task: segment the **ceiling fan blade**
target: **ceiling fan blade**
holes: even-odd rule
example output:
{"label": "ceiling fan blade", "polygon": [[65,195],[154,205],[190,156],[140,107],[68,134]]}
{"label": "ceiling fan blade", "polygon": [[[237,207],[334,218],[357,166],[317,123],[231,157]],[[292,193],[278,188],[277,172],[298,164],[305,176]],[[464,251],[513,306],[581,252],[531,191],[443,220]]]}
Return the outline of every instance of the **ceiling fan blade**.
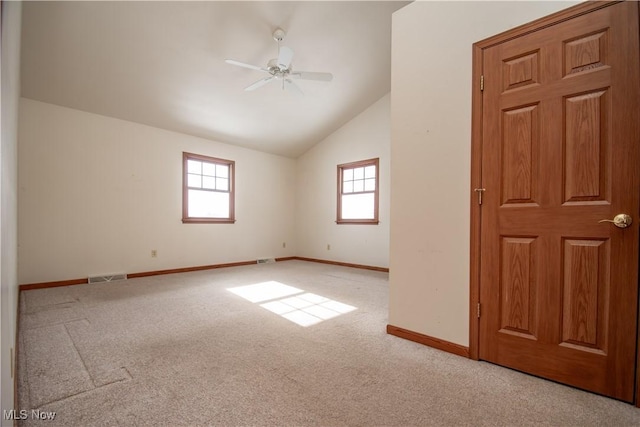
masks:
{"label": "ceiling fan blade", "polygon": [[279,48],[278,62],[278,66],[285,69],[288,69],[291,63],[293,56],[294,53],[292,49],[288,47],[284,46],[283,46]]}
{"label": "ceiling fan blade", "polygon": [[296,86],[296,84],[291,80],[286,78],[285,83],[285,88],[296,95],[303,96],[304,94],[297,84]]}
{"label": "ceiling fan blade", "polygon": [[259,67],[254,65],[248,64],[230,59],[226,59],[225,62],[229,64],[238,66],[255,70],[269,72],[266,68]]}
{"label": "ceiling fan blade", "polygon": [[273,76],[271,76],[257,81],[244,89],[246,91],[252,91],[262,86],[263,86],[269,82],[273,79]]}
{"label": "ceiling fan blade", "polygon": [[330,81],[333,79],[333,75],[331,73],[319,72],[311,72],[298,71],[290,73],[290,77],[305,80],[326,81]]}

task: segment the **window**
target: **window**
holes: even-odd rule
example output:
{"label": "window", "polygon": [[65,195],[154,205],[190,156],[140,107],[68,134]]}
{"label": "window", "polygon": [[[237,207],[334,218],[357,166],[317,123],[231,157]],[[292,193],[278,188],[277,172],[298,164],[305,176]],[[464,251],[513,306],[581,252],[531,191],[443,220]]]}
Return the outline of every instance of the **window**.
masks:
{"label": "window", "polygon": [[337,219],[337,224],[378,224],[378,180],[379,158],[338,165],[338,186]]}
{"label": "window", "polygon": [[206,156],[184,152],[183,157],[183,223],[235,223],[234,204],[234,172],[235,162]]}

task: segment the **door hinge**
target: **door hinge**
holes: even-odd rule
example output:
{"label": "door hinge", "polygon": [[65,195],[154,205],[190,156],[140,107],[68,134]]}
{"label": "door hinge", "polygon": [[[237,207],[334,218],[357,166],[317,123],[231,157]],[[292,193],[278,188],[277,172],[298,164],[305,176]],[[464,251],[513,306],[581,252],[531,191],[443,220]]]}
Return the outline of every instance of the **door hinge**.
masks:
{"label": "door hinge", "polygon": [[486,190],[483,188],[477,188],[473,190],[478,194],[478,204],[481,205],[482,205],[482,198],[483,192]]}
{"label": "door hinge", "polygon": [[477,305],[477,318],[480,318],[481,314],[481,305],[479,302]]}
{"label": "door hinge", "polygon": [[481,75],[480,78],[480,90],[483,91],[484,89],[484,75]]}

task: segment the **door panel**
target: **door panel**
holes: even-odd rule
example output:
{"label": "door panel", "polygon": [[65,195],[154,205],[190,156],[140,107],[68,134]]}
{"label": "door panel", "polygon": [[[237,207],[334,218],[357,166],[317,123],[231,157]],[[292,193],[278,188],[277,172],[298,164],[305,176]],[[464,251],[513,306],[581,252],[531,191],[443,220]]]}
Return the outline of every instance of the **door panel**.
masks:
{"label": "door panel", "polygon": [[503,161],[501,166],[503,175],[502,184],[502,205],[520,203],[536,203],[538,184],[537,174],[538,170],[537,154],[539,150],[539,109],[537,105],[530,105],[502,112],[502,121],[503,125],[501,142],[502,142]]}
{"label": "door panel", "polygon": [[[640,204],[640,108],[638,4],[633,1],[612,5],[483,49],[484,89],[482,103],[482,186],[485,190],[481,209],[480,260],[480,299],[483,314],[480,319],[479,358],[630,402],[634,394],[637,317]],[[635,222],[625,230],[600,220],[613,218],[618,212],[631,215]]]}
{"label": "door panel", "polygon": [[572,345],[576,350],[593,351],[605,355],[607,339],[607,326],[609,303],[609,240],[588,240],[564,239],[563,276],[562,345]]}
{"label": "door panel", "polygon": [[501,276],[500,280],[501,286],[501,327],[500,331],[531,339],[537,339],[535,330],[537,325],[536,318],[536,310],[531,309],[537,305],[537,283],[535,279],[536,268],[535,261],[535,256],[537,252],[536,239],[530,238],[502,237],[501,260]]}
{"label": "door panel", "polygon": [[563,200],[567,202],[578,201],[609,201],[608,190],[610,186],[610,180],[608,164],[609,141],[606,125],[609,121],[607,115],[610,108],[608,90],[597,90],[597,91],[565,98],[563,121],[566,127],[564,138],[565,143],[564,154],[565,165],[564,188],[565,192]]}

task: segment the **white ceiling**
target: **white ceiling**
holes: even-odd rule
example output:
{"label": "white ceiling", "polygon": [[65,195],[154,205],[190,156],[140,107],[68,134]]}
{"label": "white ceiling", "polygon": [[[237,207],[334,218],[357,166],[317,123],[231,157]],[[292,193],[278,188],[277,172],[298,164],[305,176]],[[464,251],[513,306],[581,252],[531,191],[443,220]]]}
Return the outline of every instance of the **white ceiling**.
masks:
{"label": "white ceiling", "polygon": [[[290,157],[297,157],[390,91],[391,14],[409,2],[391,1],[326,2],[322,1],[292,2],[211,1],[207,2],[24,2],[23,7],[22,66],[22,96],[33,99]],[[296,81],[305,94],[302,98],[272,83],[250,93],[242,89],[267,74],[225,63],[226,58],[262,66],[277,55],[277,44],[271,36],[277,26],[288,32],[283,44],[295,51],[293,70],[331,72],[334,76],[333,82]]]}

